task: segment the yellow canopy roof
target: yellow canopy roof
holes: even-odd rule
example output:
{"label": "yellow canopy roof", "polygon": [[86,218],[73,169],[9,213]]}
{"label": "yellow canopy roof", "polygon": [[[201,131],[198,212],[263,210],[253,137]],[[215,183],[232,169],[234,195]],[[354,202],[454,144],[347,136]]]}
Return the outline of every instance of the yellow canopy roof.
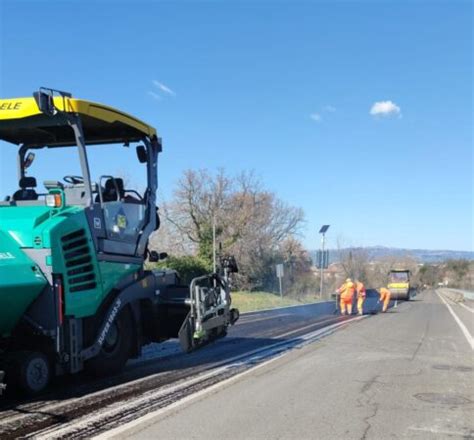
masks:
{"label": "yellow canopy roof", "polygon": [[16,144],[25,144],[31,146],[62,146],[75,145],[76,143],[73,131],[67,122],[64,112],[80,115],[86,144],[114,143],[139,141],[146,137],[152,138],[156,136],[156,129],[136,118],[111,107],[88,101],[65,97],[54,97],[54,106],[58,111],[53,117],[42,113],[33,97],[26,98],[0,99],[0,139]]}

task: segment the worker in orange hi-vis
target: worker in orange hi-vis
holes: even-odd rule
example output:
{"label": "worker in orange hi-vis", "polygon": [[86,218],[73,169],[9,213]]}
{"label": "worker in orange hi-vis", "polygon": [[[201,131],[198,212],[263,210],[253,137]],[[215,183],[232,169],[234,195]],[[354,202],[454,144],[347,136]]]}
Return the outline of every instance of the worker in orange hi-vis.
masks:
{"label": "worker in orange hi-vis", "polygon": [[382,302],[383,304],[382,311],[385,312],[387,311],[390,300],[391,294],[390,290],[384,287],[381,287],[379,290],[380,297],[379,302]]}
{"label": "worker in orange hi-vis", "polygon": [[358,313],[359,315],[363,315],[363,306],[366,296],[366,290],[364,285],[361,281],[357,280],[356,281],[356,285],[355,283],[357,295],[357,307]]}
{"label": "worker in orange hi-vis", "polygon": [[337,290],[340,295],[340,306],[341,314],[344,315],[346,314],[346,307],[347,309],[347,314],[350,315],[352,314],[352,306],[355,289],[355,285],[350,278],[347,278],[345,283]]}

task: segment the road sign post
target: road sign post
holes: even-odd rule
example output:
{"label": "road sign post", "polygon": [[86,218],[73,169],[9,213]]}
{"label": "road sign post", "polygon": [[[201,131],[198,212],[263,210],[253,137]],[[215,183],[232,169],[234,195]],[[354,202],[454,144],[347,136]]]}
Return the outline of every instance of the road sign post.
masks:
{"label": "road sign post", "polygon": [[283,264],[277,264],[276,267],[276,272],[279,282],[279,288],[280,296],[282,299],[283,295],[282,284],[282,279],[284,275],[284,268]]}

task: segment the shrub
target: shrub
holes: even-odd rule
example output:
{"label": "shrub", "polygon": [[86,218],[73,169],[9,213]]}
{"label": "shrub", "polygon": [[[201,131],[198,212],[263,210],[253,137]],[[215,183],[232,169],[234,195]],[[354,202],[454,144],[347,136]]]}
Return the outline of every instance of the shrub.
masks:
{"label": "shrub", "polygon": [[153,267],[164,269],[172,269],[177,271],[180,277],[182,284],[189,284],[193,278],[207,274],[212,271],[212,267],[202,258],[195,256],[170,256],[165,260],[154,264]]}

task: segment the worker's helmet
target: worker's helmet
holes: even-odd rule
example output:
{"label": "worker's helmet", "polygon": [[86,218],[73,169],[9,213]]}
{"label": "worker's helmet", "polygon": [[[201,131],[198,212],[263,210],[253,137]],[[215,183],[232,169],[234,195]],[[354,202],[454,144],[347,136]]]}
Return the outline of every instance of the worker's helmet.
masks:
{"label": "worker's helmet", "polygon": [[351,278],[347,278],[346,281],[347,282],[352,282]]}

